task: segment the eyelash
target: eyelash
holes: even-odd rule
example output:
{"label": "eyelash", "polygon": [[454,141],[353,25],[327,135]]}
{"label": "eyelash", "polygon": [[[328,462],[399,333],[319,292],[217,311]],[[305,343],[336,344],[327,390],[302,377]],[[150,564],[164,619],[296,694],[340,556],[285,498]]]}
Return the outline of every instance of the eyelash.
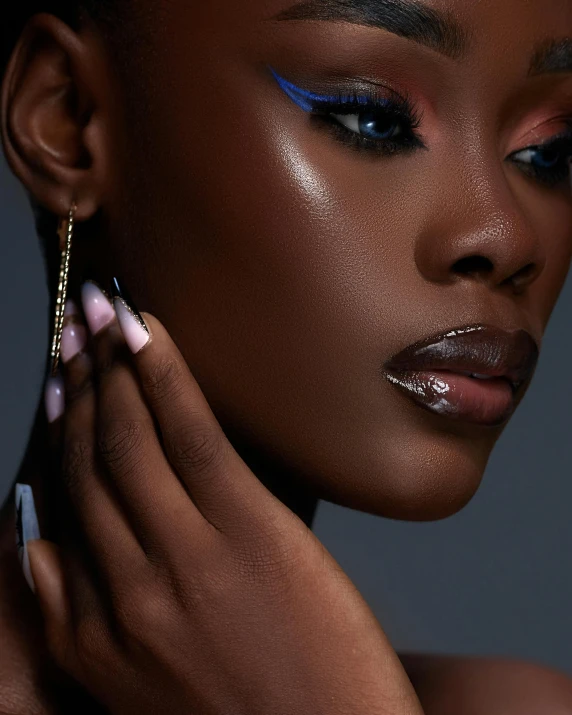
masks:
{"label": "eyelash", "polygon": [[[555,187],[570,180],[571,170],[569,162],[572,158],[572,118],[568,123],[567,131],[556,136],[543,144],[528,146],[513,153],[507,158],[520,166],[522,172],[550,188]],[[531,162],[524,162],[514,157],[527,152],[547,152],[559,157],[554,169],[535,165]]]}
{"label": "eyelash", "polygon": [[[377,98],[371,95],[353,93],[342,95],[332,96],[315,103],[310,113],[313,121],[325,125],[336,139],[352,149],[369,151],[367,152],[387,157],[402,153],[408,153],[418,149],[425,149],[426,147],[417,130],[421,124],[422,116],[409,97]],[[359,117],[370,113],[377,120],[388,121],[390,128],[394,122],[401,132],[399,139],[382,138],[370,138],[348,128],[339,121],[335,116],[350,116],[355,115]]]}

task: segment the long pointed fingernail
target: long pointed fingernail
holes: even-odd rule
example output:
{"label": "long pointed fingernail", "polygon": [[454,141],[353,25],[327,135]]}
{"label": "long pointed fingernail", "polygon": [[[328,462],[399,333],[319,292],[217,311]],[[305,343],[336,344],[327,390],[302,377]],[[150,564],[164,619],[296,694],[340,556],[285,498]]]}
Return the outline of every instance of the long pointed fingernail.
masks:
{"label": "long pointed fingernail", "polygon": [[132,353],[137,353],[146,345],[150,338],[150,333],[143,319],[135,307],[131,298],[125,287],[121,286],[117,278],[113,277],[112,289],[113,301],[119,324],[123,333],[125,339]]}
{"label": "long pointed fingernail", "polygon": [[81,291],[82,303],[86,319],[91,332],[94,336],[96,334],[115,319],[115,314],[112,303],[108,297],[98,285],[94,281],[88,280],[82,286]]}
{"label": "long pointed fingernail", "polygon": [[27,542],[33,539],[41,539],[40,532],[35,505],[33,493],[31,486],[17,483],[15,487],[16,515],[16,540],[19,558],[25,578],[33,592],[35,592],[35,585],[31,571],[28,553]]}
{"label": "long pointed fingernail", "polygon": [[47,418],[49,423],[53,422],[63,414],[65,407],[65,389],[63,377],[59,374],[55,376],[49,376],[46,381],[44,393],[44,400]]}
{"label": "long pointed fingernail", "polygon": [[63,329],[61,341],[61,358],[63,363],[67,363],[76,355],[84,349],[87,344],[87,331],[82,321],[79,310],[73,300],[69,299],[66,304],[63,316],[69,318]]}

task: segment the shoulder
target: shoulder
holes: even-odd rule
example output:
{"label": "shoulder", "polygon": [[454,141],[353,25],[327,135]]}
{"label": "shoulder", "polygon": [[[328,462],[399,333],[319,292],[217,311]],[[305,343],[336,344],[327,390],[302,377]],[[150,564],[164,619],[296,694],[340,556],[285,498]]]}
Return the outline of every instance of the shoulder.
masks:
{"label": "shoulder", "polygon": [[402,654],[400,657],[418,695],[426,715],[572,715],[572,679],[563,673],[538,664],[505,658],[491,658]]}

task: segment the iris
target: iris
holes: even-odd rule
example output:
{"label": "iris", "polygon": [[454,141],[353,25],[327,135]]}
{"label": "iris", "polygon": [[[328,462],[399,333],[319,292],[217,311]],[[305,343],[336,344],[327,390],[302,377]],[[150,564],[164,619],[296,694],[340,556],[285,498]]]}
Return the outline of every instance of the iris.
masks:
{"label": "iris", "polygon": [[401,127],[398,119],[389,115],[374,111],[368,111],[358,115],[358,128],[361,135],[373,139],[389,139],[394,138],[401,133]]}

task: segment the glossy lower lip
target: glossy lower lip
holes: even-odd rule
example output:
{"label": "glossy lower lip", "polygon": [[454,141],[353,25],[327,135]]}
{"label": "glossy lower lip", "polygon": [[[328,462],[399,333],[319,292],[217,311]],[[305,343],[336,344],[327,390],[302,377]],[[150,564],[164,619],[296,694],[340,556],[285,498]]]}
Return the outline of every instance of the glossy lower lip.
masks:
{"label": "glossy lower lip", "polygon": [[[522,330],[507,332],[487,325],[474,325],[452,330],[447,333],[418,342],[396,355],[384,366],[385,376],[394,386],[420,406],[444,417],[482,425],[495,426],[505,423],[514,412],[519,397],[530,381],[538,358],[538,347],[530,335]],[[487,377],[483,379],[463,373],[470,373]]]}
{"label": "glossy lower lip", "polygon": [[444,370],[426,370],[422,372],[387,372],[386,376],[389,381],[419,405],[439,415],[453,419],[491,426],[500,425],[507,421],[514,411],[516,406],[515,394],[509,382],[500,376],[487,380],[480,380],[464,375]]}

